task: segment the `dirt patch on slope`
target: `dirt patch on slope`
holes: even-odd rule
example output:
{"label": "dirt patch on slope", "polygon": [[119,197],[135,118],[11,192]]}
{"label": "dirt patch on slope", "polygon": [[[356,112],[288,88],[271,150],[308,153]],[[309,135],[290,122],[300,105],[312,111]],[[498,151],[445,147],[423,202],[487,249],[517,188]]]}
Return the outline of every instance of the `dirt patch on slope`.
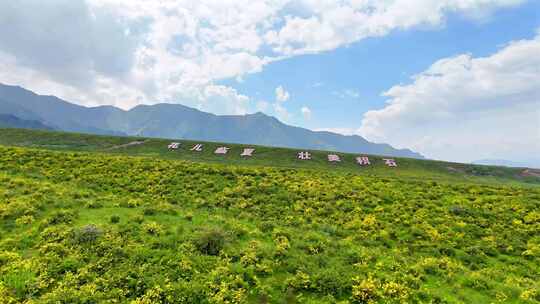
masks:
{"label": "dirt patch on slope", "polygon": [[520,175],[524,177],[535,177],[540,178],[540,169],[524,169],[526,170],[522,171]]}
{"label": "dirt patch on slope", "polygon": [[128,148],[129,147],[141,145],[147,142],[149,140],[146,140],[142,141],[135,141],[120,145],[118,145],[111,147],[105,150],[108,150],[106,151],[120,149],[124,148]]}

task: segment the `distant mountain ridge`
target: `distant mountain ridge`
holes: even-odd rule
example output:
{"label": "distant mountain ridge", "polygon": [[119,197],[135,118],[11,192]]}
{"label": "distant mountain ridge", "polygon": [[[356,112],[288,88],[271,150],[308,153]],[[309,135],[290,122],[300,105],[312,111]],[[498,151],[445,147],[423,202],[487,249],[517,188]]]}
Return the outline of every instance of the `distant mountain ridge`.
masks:
{"label": "distant mountain ridge", "polygon": [[0,128],[10,128],[33,129],[54,130],[54,129],[44,124],[39,121],[33,120],[24,120],[17,117],[13,115],[5,114],[0,114]]}
{"label": "distant mountain ridge", "polygon": [[480,160],[474,161],[471,163],[481,165],[502,166],[508,167],[525,168],[540,168],[540,160],[528,160],[526,163],[525,161],[521,162],[512,161],[503,159],[484,159]]}
{"label": "distant mountain ridge", "polygon": [[0,114],[13,116],[21,120],[39,122],[49,128],[66,131],[110,135],[129,135],[150,137],[173,138],[285,147],[385,155],[400,157],[423,158],[423,156],[408,149],[395,149],[389,145],[372,143],[359,136],[348,136],[322,131],[315,131],[287,125],[273,117],[260,113],[244,115],[215,115],[178,104],[141,105],[127,111],[112,106],[86,107],[73,104],[53,96],[42,96],[20,87],[0,84]]}

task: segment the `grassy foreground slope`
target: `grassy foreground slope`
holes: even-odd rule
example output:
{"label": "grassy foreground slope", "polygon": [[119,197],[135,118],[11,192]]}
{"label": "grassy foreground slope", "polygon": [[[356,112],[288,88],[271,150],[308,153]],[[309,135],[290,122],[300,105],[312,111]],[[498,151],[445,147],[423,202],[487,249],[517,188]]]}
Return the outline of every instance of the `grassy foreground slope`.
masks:
{"label": "grassy foreground slope", "polygon": [[[57,133],[26,133],[15,130],[20,145],[43,145],[64,141],[63,146],[54,145],[53,149],[74,150],[79,142],[78,152],[0,146],[0,303],[7,303],[395,303],[540,303],[540,187],[511,183],[457,182],[439,172],[422,178],[408,178],[415,173],[429,172],[411,159],[408,170],[403,159],[403,177],[387,168],[375,167],[371,173],[359,173],[351,169],[327,170],[321,161],[318,169],[297,169],[203,163],[166,159],[184,157],[187,153],[162,151],[162,141],[153,140],[142,145],[109,150],[133,140]],[[139,154],[164,156],[160,158],[125,156]],[[40,143],[39,134],[50,137]],[[106,151],[118,154],[79,151]]]}

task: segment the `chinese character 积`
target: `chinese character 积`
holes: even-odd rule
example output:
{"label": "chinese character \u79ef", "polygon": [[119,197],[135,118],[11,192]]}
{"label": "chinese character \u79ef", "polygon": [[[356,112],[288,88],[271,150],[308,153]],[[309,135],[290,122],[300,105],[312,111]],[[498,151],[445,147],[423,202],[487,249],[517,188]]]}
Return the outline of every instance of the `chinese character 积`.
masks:
{"label": "chinese character \u79ef", "polygon": [[242,151],[241,156],[251,157],[253,153],[256,150],[252,148],[244,148],[243,153]]}
{"label": "chinese character \u79ef", "polygon": [[333,154],[329,154],[328,157],[328,161],[331,162],[340,162],[341,160],[339,155]]}
{"label": "chinese character \u79ef", "polygon": [[218,147],[215,151],[214,153],[217,154],[227,154],[227,153],[230,148],[226,147]]}
{"label": "chinese character \u79ef", "polygon": [[311,154],[309,152],[305,151],[301,152],[299,152],[298,155],[298,159],[303,160],[310,160],[311,158]]}
{"label": "chinese character \u79ef", "polygon": [[170,149],[175,150],[179,148],[180,144],[181,143],[174,142],[168,145],[168,149]]}
{"label": "chinese character \u79ef", "polygon": [[382,159],[384,160],[386,165],[390,167],[397,167],[397,164],[395,160],[393,159]]}
{"label": "chinese character \u79ef", "polygon": [[201,144],[196,144],[192,149],[191,147],[191,151],[201,152],[203,148],[203,145]]}
{"label": "chinese character \u79ef", "polygon": [[362,156],[360,157],[356,157],[356,160],[359,165],[363,166],[370,165],[370,162],[368,157],[366,156]]}

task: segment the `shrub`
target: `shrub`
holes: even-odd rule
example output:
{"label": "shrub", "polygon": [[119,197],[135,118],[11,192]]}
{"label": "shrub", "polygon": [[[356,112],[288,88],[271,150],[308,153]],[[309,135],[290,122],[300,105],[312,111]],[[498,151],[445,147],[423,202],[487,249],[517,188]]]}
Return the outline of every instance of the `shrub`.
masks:
{"label": "shrub", "polygon": [[76,218],[76,213],[72,211],[65,210],[61,210],[54,213],[48,218],[46,220],[46,224],[48,225],[69,224]]}
{"label": "shrub", "polygon": [[211,255],[218,255],[224,247],[226,243],[227,239],[227,234],[219,228],[214,228],[212,229],[206,230],[199,233],[194,240],[194,244],[198,250],[200,252],[204,254]]}
{"label": "shrub", "polygon": [[112,215],[110,218],[110,222],[114,224],[115,223],[119,223],[120,219],[121,218],[117,215]]}
{"label": "shrub", "polygon": [[376,280],[371,277],[366,278],[368,279],[364,279],[356,278],[354,279],[354,283],[352,287],[352,301],[359,303],[367,303],[375,301],[378,297],[377,291],[378,285]]}
{"label": "shrub", "polygon": [[131,220],[132,221],[136,223],[141,224],[143,221],[144,223],[144,217],[141,215],[136,215],[132,217]]}
{"label": "shrub", "polygon": [[151,216],[156,214],[157,212],[157,210],[155,208],[151,207],[146,207],[148,208],[144,208],[143,213],[146,216]]}
{"label": "shrub", "polygon": [[102,234],[102,231],[97,226],[93,225],[87,225],[79,229],[74,230],[72,233],[72,240],[77,244],[92,243],[96,241]]}
{"label": "shrub", "polygon": [[152,235],[160,235],[163,231],[163,227],[157,223],[155,222],[151,222],[143,225],[143,229],[148,233]]}
{"label": "shrub", "polygon": [[273,230],[275,226],[271,221],[263,221],[263,222],[259,224],[258,228],[264,233],[269,232]]}
{"label": "shrub", "polygon": [[94,201],[90,201],[85,203],[85,207],[91,209],[98,209],[103,207],[103,204],[99,202]]}

